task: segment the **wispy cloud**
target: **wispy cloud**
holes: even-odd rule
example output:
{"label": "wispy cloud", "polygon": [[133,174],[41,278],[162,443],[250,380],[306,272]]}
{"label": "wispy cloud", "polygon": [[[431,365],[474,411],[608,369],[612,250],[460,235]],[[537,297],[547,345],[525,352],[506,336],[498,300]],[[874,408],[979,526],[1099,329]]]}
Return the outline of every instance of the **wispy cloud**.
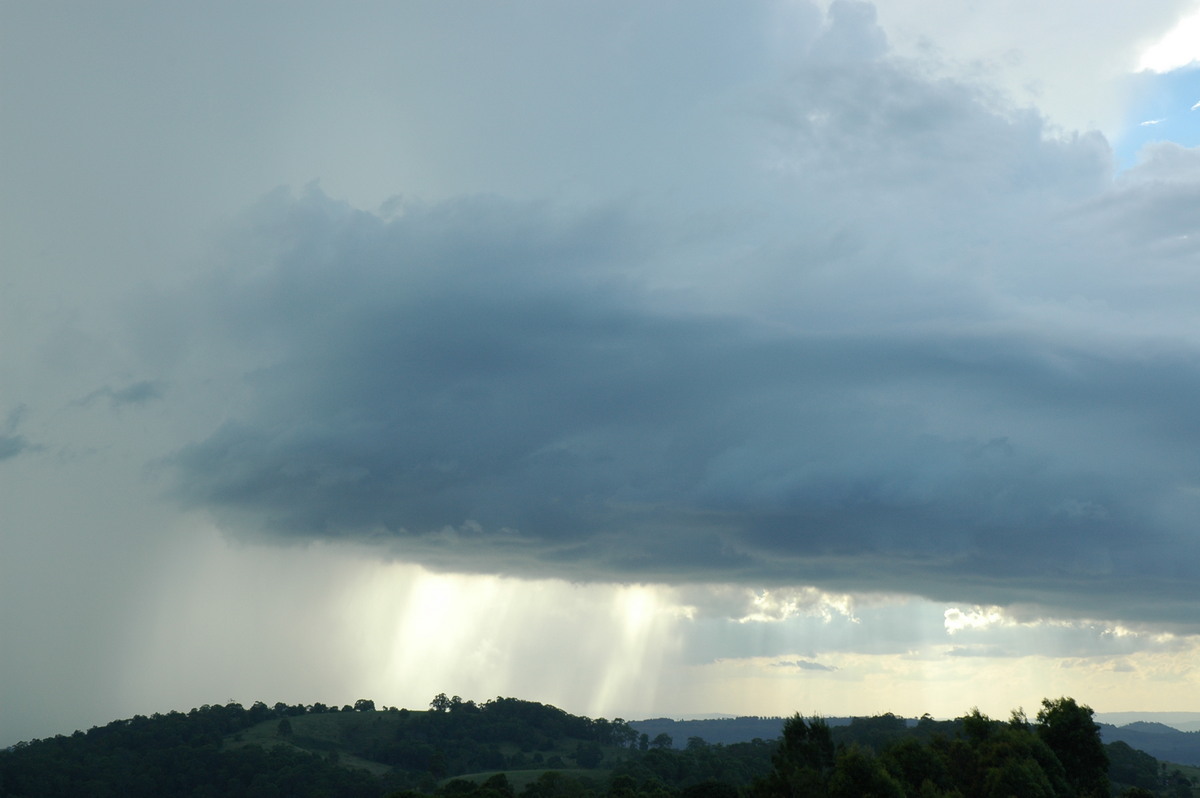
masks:
{"label": "wispy cloud", "polygon": [[156,399],[161,399],[163,394],[163,386],[160,381],[152,380],[141,380],[129,384],[124,387],[116,389],[108,385],[91,392],[80,400],[78,404],[85,405],[102,398],[108,399],[112,407],[116,408],[128,405],[140,405]]}
{"label": "wispy cloud", "polygon": [[24,405],[19,405],[7,414],[3,426],[4,431],[0,433],[0,461],[9,460],[27,452],[42,450],[42,446],[30,442],[24,435],[17,432],[22,420],[28,412],[28,407]]}
{"label": "wispy cloud", "polygon": [[827,672],[838,671],[837,667],[827,665],[811,660],[792,660],[788,661],[783,661],[773,662],[771,666],[775,667],[813,671],[822,671]]}
{"label": "wispy cloud", "polygon": [[6,460],[17,456],[30,449],[31,447],[27,439],[21,435],[0,435],[0,460]]}
{"label": "wispy cloud", "polygon": [[947,656],[956,657],[973,657],[1002,658],[1014,656],[1013,654],[998,646],[984,645],[978,646],[956,646],[949,649],[945,652]]}

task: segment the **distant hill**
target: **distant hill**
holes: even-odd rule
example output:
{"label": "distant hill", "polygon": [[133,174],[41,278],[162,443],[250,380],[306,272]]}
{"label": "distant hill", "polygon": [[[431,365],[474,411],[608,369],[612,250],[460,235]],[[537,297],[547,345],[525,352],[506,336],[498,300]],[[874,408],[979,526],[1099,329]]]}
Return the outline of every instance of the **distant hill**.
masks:
{"label": "distant hill", "polygon": [[1122,730],[1129,732],[1155,734],[1177,734],[1183,731],[1161,723],[1144,721],[1138,721],[1118,727],[1118,731]]}
{"label": "distant hill", "polygon": [[1118,712],[1106,713],[1096,712],[1095,721],[1099,723],[1120,727],[1128,726],[1137,722],[1146,722],[1164,725],[1174,730],[1185,732],[1200,731],[1200,713],[1192,712],[1174,711],[1170,712]]}
{"label": "distant hill", "polygon": [[1185,765],[1200,766],[1200,732],[1195,731],[1185,732],[1160,723],[1140,721],[1119,727],[1103,723],[1099,724],[1102,739],[1107,743],[1118,741],[1124,742],[1134,749],[1142,750],[1158,759]]}

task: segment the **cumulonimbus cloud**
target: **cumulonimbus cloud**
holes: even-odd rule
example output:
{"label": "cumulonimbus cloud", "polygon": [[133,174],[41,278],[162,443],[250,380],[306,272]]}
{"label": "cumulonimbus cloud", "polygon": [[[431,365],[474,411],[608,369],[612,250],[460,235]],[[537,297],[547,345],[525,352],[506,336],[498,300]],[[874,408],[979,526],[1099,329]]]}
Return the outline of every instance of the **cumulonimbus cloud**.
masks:
{"label": "cumulonimbus cloud", "polygon": [[[246,364],[236,390],[246,399],[221,424],[170,457],[180,500],[212,511],[231,528],[275,537],[371,539],[390,555],[441,568],[586,579],[822,586],[1051,607],[1063,612],[1189,624],[1197,544],[1200,353],[1184,322],[1197,286],[1188,268],[1199,183],[1154,181],[1154,161],[1114,183],[1107,148],[1099,136],[1051,137],[1035,114],[1000,108],[972,87],[923,77],[918,69],[880,55],[871,15],[842,13],[808,59],[746,104],[759,132],[757,173],[694,203],[708,230],[680,234],[688,206],[656,214],[653,194],[586,213],[499,198],[464,198],[385,215],[356,210],[319,192],[275,193],[250,215],[229,263],[193,289],[176,320],[207,354],[190,361],[200,375],[219,357]],[[1195,153],[1163,150],[1158,157],[1196,161]]]}

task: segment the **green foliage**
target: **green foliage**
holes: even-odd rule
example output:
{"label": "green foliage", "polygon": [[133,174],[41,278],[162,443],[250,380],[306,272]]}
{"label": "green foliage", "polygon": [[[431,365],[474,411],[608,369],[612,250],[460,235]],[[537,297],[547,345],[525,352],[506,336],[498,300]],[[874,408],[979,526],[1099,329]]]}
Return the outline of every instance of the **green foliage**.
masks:
{"label": "green foliage", "polygon": [[205,706],[185,714],[179,712],[122,720],[71,735],[23,743],[0,754],[0,781],[4,795],[49,798],[86,796],[163,796],[186,795],[238,796],[273,795],[351,797],[382,795],[386,784],[364,772],[346,769],[329,762],[325,757],[284,745],[273,747],[246,746],[222,750],[221,739],[248,728],[258,717],[277,726],[275,711],[257,704],[249,710],[233,703],[223,706]]}
{"label": "green foliage", "polygon": [[1106,798],[1109,794],[1108,762],[1098,726],[1094,721],[1091,708],[1064,697],[1054,700],[1044,699],[1037,715],[1038,733],[1062,763],[1074,794],[1084,798]]}
{"label": "green foliage", "polygon": [[[1173,769],[1165,778],[1166,786],[1166,794],[1172,798],[1191,798],[1194,794],[1191,778],[1190,779],[1178,769]],[[1164,773],[1166,767],[1164,763]]]}
{"label": "green foliage", "polygon": [[798,713],[784,722],[782,739],[772,759],[772,773],[754,784],[754,793],[761,798],[819,798],[828,794],[828,781],[835,763],[835,749],[829,726],[820,718],[814,717],[808,722]]}
{"label": "green foliage", "polygon": [[574,798],[583,795],[587,792],[582,783],[575,779],[556,771],[548,771],[522,791],[521,798]]}
{"label": "green foliage", "polygon": [[604,757],[603,751],[598,745],[594,744],[587,745],[579,744],[574,755],[574,759],[579,766],[585,768],[594,768],[598,766]]}
{"label": "green foliage", "polygon": [[899,741],[910,736],[907,724],[904,718],[898,717],[891,713],[867,718],[853,718],[847,726],[830,728],[835,743],[854,743],[872,750],[876,752],[880,752]]}
{"label": "green foliage", "polygon": [[492,776],[487,779],[482,783],[481,788],[483,795],[489,798],[512,798],[515,794],[506,774],[500,773]]}
{"label": "green foliage", "polygon": [[726,782],[711,780],[707,780],[682,789],[680,793],[680,798],[738,798],[739,793],[736,787]]}
{"label": "green foliage", "polygon": [[841,750],[838,754],[833,772],[829,779],[828,794],[831,798],[904,798],[905,793],[899,782],[888,772],[874,755],[856,744]]}
{"label": "green foliage", "polygon": [[[993,720],[976,709],[954,721],[935,721],[926,715],[913,726],[892,714],[855,720],[832,731],[819,718],[807,722],[799,714],[788,720],[773,758],[771,773],[755,782],[750,793],[753,798],[800,798],[807,796],[838,798],[885,796],[892,798],[1081,798],[1109,795],[1109,763],[1090,709],[1064,698],[1045,701],[1034,724],[1018,709],[1007,722]],[[1145,790],[1154,789],[1156,760],[1123,744],[1110,747],[1114,777],[1119,772],[1122,785]],[[1181,773],[1166,789],[1191,796],[1191,784]]]}
{"label": "green foliage", "polygon": [[1156,794],[1150,790],[1142,787],[1129,787],[1118,794],[1119,798],[1156,798]]}
{"label": "green foliage", "polygon": [[756,778],[765,777],[770,771],[770,759],[775,745],[759,741],[727,745],[707,745],[684,750],[666,749],[651,749],[643,753],[631,752],[629,757],[614,766],[610,780],[609,796],[631,796],[651,794],[664,790],[681,791],[703,784],[721,783],[736,786],[750,785]]}
{"label": "green foliage", "polygon": [[1105,746],[1109,762],[1109,776],[1114,785],[1152,790],[1159,786],[1160,781],[1158,762],[1154,757],[1142,751],[1136,750],[1123,741],[1116,741]]}
{"label": "green foliage", "polygon": [[1068,699],[1046,700],[1034,724],[1019,710],[1005,723],[974,710],[955,721],[936,721],[926,715],[914,725],[889,713],[832,728],[823,720],[796,715],[783,722],[780,740],[719,745],[691,736],[684,750],[673,749],[670,739],[641,739],[624,720],[578,717],[548,705],[504,697],[479,703],[439,694],[428,712],[375,708],[366,698],[340,712],[321,705],[224,705],[118,721],[82,733],[23,743],[0,753],[0,796],[19,798],[70,796],[326,796],[445,796],[449,798],[961,798],[1083,798],[1108,795],[1109,776],[1127,798],[1150,795],[1193,796],[1190,778],[1123,743],[1102,747],[1091,710]]}
{"label": "green foliage", "polygon": [[952,786],[948,765],[941,751],[930,745],[922,744],[916,736],[910,736],[900,740],[884,750],[880,758],[883,765],[901,784],[909,785],[908,794],[922,794],[921,789],[943,792]]}

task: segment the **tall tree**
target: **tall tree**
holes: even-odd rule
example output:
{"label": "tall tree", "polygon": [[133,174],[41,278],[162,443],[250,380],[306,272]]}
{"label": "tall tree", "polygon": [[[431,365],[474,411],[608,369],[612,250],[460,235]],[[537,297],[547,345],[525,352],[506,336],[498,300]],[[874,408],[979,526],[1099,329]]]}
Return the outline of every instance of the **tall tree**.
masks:
{"label": "tall tree", "polygon": [[754,795],[760,798],[826,798],[829,777],[834,767],[835,750],[830,729],[823,719],[815,717],[808,722],[798,713],[784,722],[781,743],[772,758],[773,771],[767,777],[755,782]]}
{"label": "tall tree", "polygon": [[1099,727],[1093,720],[1093,711],[1089,706],[1077,704],[1074,699],[1064,697],[1055,700],[1044,699],[1037,715],[1039,735],[1061,762],[1073,791],[1082,798],[1103,798],[1109,795],[1108,758],[1101,740]]}

